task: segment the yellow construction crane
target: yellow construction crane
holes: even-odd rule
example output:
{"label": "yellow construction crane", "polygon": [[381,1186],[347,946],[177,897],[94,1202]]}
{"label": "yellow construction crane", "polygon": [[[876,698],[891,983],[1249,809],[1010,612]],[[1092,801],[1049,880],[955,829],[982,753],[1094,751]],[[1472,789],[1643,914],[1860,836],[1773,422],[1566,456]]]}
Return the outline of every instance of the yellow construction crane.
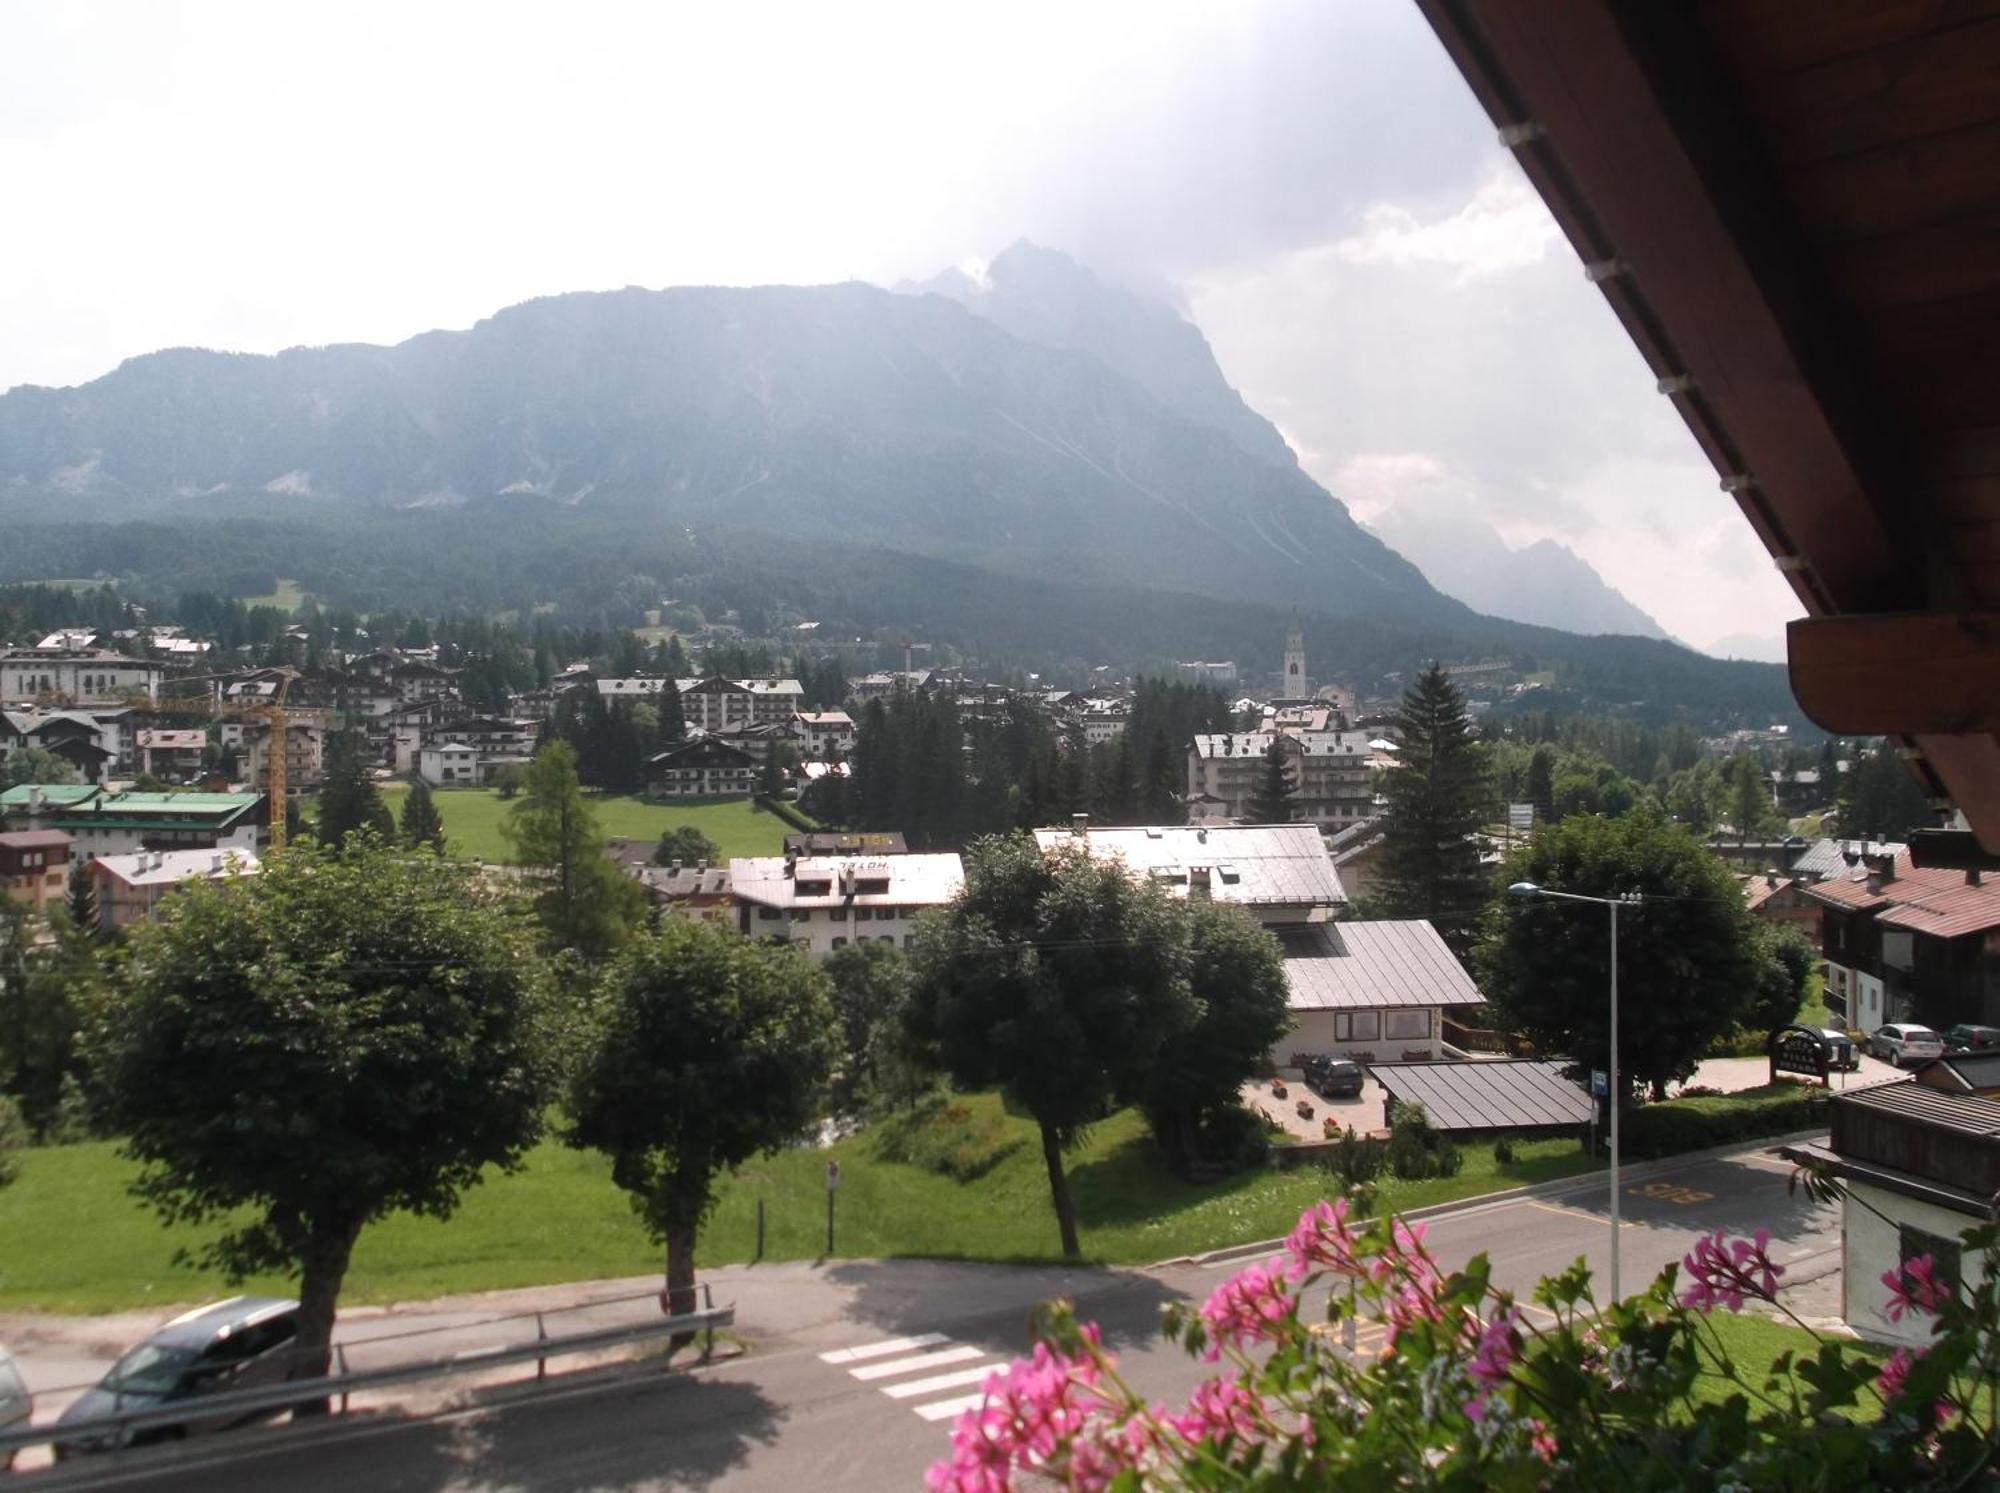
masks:
{"label": "yellow construction crane", "polygon": [[269,671],[278,674],[277,692],[267,701],[226,707],[225,713],[262,719],[270,730],[267,748],[268,850],[282,850],[286,843],[287,768],[285,696],[297,672],[286,666]]}

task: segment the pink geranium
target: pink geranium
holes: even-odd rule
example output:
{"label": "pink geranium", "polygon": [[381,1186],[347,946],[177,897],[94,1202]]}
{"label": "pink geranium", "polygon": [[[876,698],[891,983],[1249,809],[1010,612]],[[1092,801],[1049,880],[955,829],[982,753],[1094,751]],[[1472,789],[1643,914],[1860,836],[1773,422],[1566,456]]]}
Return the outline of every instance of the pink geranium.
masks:
{"label": "pink geranium", "polygon": [[1209,1361],[1217,1360],[1224,1345],[1245,1346],[1258,1341],[1278,1341],[1296,1315],[1297,1303],[1286,1288],[1281,1262],[1273,1260],[1269,1266],[1254,1263],[1218,1287],[1200,1309],[1211,1340],[1206,1356]]}
{"label": "pink geranium", "polygon": [[1881,1280],[1891,1294],[1886,1310],[1891,1321],[1899,1321],[1912,1310],[1930,1316],[1936,1313],[1947,1295],[1946,1289],[1935,1279],[1935,1264],[1932,1256],[1925,1254],[1905,1262],[1900,1271],[1892,1270],[1883,1273]]}
{"label": "pink geranium", "polygon": [[1192,1442],[1257,1439],[1262,1433],[1261,1407],[1255,1396],[1234,1381],[1218,1379],[1206,1381],[1197,1387],[1186,1413],[1173,1419],[1173,1426],[1187,1439]]}
{"label": "pink geranium", "polygon": [[1746,1296],[1775,1301],[1777,1277],[1785,1272],[1769,1258],[1769,1232],[1760,1228],[1752,1239],[1728,1239],[1721,1229],[1701,1237],[1683,1263],[1691,1282],[1682,1295],[1683,1304],[1704,1312],[1718,1305],[1739,1312]]}
{"label": "pink geranium", "polygon": [[1471,1378],[1485,1391],[1506,1380],[1520,1353],[1519,1313],[1510,1307],[1495,1315],[1481,1331],[1469,1370]]}
{"label": "pink geranium", "polygon": [[1290,1258],[1290,1278],[1295,1282],[1317,1271],[1330,1270],[1340,1274],[1357,1277],[1365,1272],[1355,1250],[1356,1236],[1347,1223],[1348,1201],[1342,1198],[1330,1203],[1323,1200],[1307,1210],[1285,1242],[1285,1249]]}

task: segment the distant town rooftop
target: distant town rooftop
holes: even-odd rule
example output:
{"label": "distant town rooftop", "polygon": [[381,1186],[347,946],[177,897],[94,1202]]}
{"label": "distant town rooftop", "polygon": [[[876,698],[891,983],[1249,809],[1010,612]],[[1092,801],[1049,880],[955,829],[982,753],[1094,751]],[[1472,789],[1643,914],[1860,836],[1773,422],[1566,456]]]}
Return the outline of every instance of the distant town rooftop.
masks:
{"label": "distant town rooftop", "polygon": [[1183,898],[1200,887],[1205,872],[1207,893],[1213,900],[1251,907],[1295,907],[1303,910],[1330,909],[1346,903],[1347,897],[1315,826],[1308,824],[1215,827],[1186,826],[1036,830],[1036,840],[1045,852],[1072,845],[1083,845],[1094,858],[1120,860],[1133,874],[1145,877]]}

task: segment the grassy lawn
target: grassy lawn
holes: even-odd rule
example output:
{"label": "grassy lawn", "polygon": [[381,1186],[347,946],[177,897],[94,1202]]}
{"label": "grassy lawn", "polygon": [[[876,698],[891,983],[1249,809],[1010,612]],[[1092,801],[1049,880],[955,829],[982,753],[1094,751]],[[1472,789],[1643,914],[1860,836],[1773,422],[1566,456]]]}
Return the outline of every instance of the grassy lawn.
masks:
{"label": "grassy lawn", "polygon": [[[798,1150],[760,1159],[723,1183],[719,1205],[701,1240],[704,1267],[749,1260],[753,1256],[756,1202],[767,1204],[766,1260],[817,1258],[825,1245],[824,1162],[841,1163],[835,1254],[844,1257],[919,1256],[1031,1261],[1057,1258],[1058,1241],[1035,1131],[1027,1121],[1000,1114],[996,1097],[964,1099],[994,1137],[999,1160],[975,1180],[960,1182],[927,1167],[881,1159],[876,1131],[852,1137],[828,1151]],[[398,1216],[369,1227],[358,1244],[346,1298],[353,1303],[422,1299],[442,1294],[648,1273],[661,1258],[611,1181],[605,1159],[545,1142],[515,1176],[490,1175],[448,1222]],[[133,1171],[107,1142],[24,1152],[20,1178],[0,1195],[0,1310],[100,1312],[199,1299],[223,1292],[221,1279],[172,1262],[176,1249],[203,1240],[195,1229],[165,1229],[125,1192]],[[1275,1236],[1289,1230],[1304,1207],[1338,1187],[1324,1171],[1258,1169],[1216,1183],[1188,1183],[1159,1166],[1138,1115],[1122,1111],[1097,1127],[1069,1161],[1085,1252],[1101,1262],[1137,1264]],[[1570,1140],[1517,1143],[1515,1162],[1498,1165],[1488,1144],[1465,1147],[1463,1172],[1455,1178],[1381,1184],[1381,1207],[1401,1210],[1583,1172],[1591,1165]]]}
{"label": "grassy lawn", "polygon": [[[1706,1318],[1750,1388],[1747,1392],[1720,1375],[1705,1376],[1695,1381],[1694,1396],[1699,1403],[1718,1403],[1743,1392],[1755,1411],[1759,1406],[1754,1392],[1763,1392],[1767,1368],[1782,1353],[1790,1351],[1799,1359],[1816,1355],[1819,1347],[1813,1335],[1789,1322],[1755,1313],[1738,1314],[1717,1310]],[[1887,1360],[1888,1350],[1850,1339],[1836,1339],[1847,1357],[1860,1357],[1874,1364]],[[1856,1405],[1837,1412],[1849,1419],[1874,1419],[1881,1407],[1864,1391]],[[1789,1390],[1771,1393],[1781,1404],[1788,1403]]]}
{"label": "grassy lawn", "polygon": [[[787,825],[758,808],[748,798],[677,804],[647,801],[634,796],[593,795],[589,798],[602,830],[610,836],[655,841],[667,830],[686,823],[697,827],[719,845],[724,858],[780,854]],[[510,804],[492,790],[443,789],[433,792],[452,851],[489,863],[506,862],[512,856],[499,828]],[[382,787],[384,802],[399,817],[407,787],[401,784]]]}
{"label": "grassy lawn", "polygon": [[289,578],[277,578],[275,591],[264,595],[239,598],[246,607],[267,606],[281,608],[288,611],[295,611],[304,601],[305,593],[296,580]]}

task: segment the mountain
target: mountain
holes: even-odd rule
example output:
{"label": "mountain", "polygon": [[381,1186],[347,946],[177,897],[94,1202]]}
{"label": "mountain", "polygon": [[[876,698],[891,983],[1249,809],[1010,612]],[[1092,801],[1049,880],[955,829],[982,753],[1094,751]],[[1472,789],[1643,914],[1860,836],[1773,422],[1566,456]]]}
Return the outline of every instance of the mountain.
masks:
{"label": "mountain", "polygon": [[[848,284],[801,288],[635,290],[555,296],[506,309],[465,331],[427,333],[392,347],[338,345],[259,356],[180,349],[135,358],[78,389],[18,388],[0,397],[0,512],[85,518],[311,511],[351,515],[421,506],[479,506],[511,494],[618,515],[635,526],[729,526],[877,544],[1022,574],[1121,581],[1458,630],[1474,621],[1292,463],[1253,455],[1210,419],[1194,419],[1092,353],[1023,339],[950,299]],[[1181,404],[1233,399],[1243,439],[1261,439],[1192,327],[1175,331],[1114,297],[1094,336],[1143,363],[1146,337],[1166,338],[1195,373],[1172,378]]]}
{"label": "mountain", "polygon": [[1371,519],[1366,527],[1415,563],[1439,589],[1485,614],[1587,635],[1616,634],[1668,639],[1670,635],[1650,616],[1605,582],[1589,563],[1558,542],[1543,538],[1519,549],[1509,546],[1498,532],[1461,504],[1406,501]]}
{"label": "mountain", "polygon": [[1202,332],[1168,305],[1105,281],[1068,255],[1019,240],[1001,253],[977,276],[951,268],[929,281],[899,285],[899,292],[938,294],[957,302],[1018,339],[1087,355],[1134,383],[1182,417],[1219,429],[1248,453],[1282,469],[1297,469],[1297,459],[1274,425],[1251,409],[1225,378]]}
{"label": "mountain", "polygon": [[1713,640],[1702,651],[1714,658],[1783,664],[1788,660],[1788,646],[1784,635],[1764,635],[1745,633],[1735,633]]}

